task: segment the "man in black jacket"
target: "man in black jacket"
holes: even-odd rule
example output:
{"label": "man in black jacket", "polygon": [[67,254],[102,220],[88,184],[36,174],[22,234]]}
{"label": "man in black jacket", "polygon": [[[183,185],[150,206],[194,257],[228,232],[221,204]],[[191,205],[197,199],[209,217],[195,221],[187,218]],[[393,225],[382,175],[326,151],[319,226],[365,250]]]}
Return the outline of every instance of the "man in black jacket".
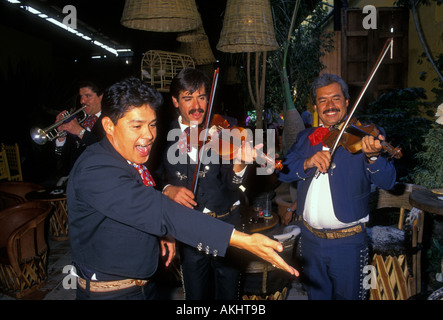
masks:
{"label": "man in black jacket", "polygon": [[[104,131],[100,120],[101,112],[101,103],[103,95],[103,90],[95,83],[88,81],[83,81],[78,84],[79,92],[79,96],[80,104],[85,107],[84,111],[88,117],[81,123],[78,122],[76,117],[70,121],[59,126],[58,130],[64,130],[67,134],[59,138],[55,142],[56,147],[55,152],[60,164],[60,169],[61,181],[66,180],[62,177],[68,177],[71,169],[77,159],[86,147],[100,140],[104,137]],[[56,122],[62,120],[66,109],[57,115]]]}
{"label": "man in black jacket", "polygon": [[155,299],[155,282],[151,279],[156,272],[160,253],[167,255],[166,266],[170,263],[175,251],[174,238],[212,256],[224,256],[229,245],[247,250],[294,275],[298,274],[296,270],[285,263],[275,250],[282,252],[282,245],[260,234],[247,235],[234,229],[232,225],[214,219],[207,215],[175,203],[154,188],[155,182],[143,164],[148,160],[152,145],[157,135],[156,110],[162,102],[161,95],[137,79],[128,79],[112,86],[107,90],[103,99],[102,123],[106,134],[105,138],[87,148],[78,159],[72,170],[67,189],[67,196],[72,260],[78,274],[77,299]]}
{"label": "man in black jacket", "polygon": [[[182,139],[190,127],[190,137],[193,141],[193,135],[198,134],[196,128],[203,123],[207,111],[210,91],[210,80],[203,72],[196,69],[188,68],[178,73],[171,83],[170,91],[174,107],[178,109],[179,117],[172,122],[162,164],[165,169],[165,185],[162,192],[173,200],[183,205],[205,213],[215,219],[224,221],[239,227],[241,220],[239,207],[241,190],[247,166],[244,161],[233,161],[229,163],[223,163],[219,156],[212,150],[204,151],[207,157],[201,161],[196,192],[195,196],[192,185],[194,180],[198,155],[198,150],[196,146],[184,146]],[[231,300],[238,299],[241,261],[237,256],[235,249],[229,249],[225,258],[215,257],[205,254],[186,244],[179,244],[180,255],[186,299],[192,300],[215,299]]]}

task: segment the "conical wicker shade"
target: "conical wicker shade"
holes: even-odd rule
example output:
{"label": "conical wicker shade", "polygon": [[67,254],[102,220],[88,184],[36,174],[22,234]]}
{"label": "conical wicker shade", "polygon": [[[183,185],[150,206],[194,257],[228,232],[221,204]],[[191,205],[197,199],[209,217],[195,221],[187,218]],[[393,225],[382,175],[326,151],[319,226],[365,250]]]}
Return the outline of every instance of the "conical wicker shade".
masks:
{"label": "conical wicker shade", "polygon": [[175,39],[179,42],[187,42],[185,43],[191,42],[202,41],[208,38],[204,30],[203,26],[202,26],[198,28],[198,29],[178,34],[177,38]]}
{"label": "conical wicker shade", "polygon": [[181,53],[191,56],[194,60],[197,65],[202,65],[211,64],[215,62],[216,60],[211,49],[207,36],[202,40],[190,42],[182,42],[180,49]]}
{"label": "conical wicker shade", "polygon": [[126,0],[121,20],[121,24],[126,27],[145,31],[164,32],[182,32],[192,30],[198,28],[202,22],[196,6],[195,0]]}
{"label": "conical wicker shade", "polygon": [[217,49],[223,52],[237,53],[242,52],[259,52],[276,50],[278,46],[275,35],[270,3],[269,0],[228,0],[227,2],[223,26],[218,44]]}

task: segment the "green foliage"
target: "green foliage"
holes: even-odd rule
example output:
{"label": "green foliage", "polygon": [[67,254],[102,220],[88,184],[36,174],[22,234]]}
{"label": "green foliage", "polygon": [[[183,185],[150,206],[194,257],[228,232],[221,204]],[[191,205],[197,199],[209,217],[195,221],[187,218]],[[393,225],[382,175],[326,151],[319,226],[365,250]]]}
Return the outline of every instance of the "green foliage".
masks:
{"label": "green foliage", "polygon": [[[297,94],[294,104],[300,113],[306,109],[310,96],[310,85],[324,67],[320,60],[323,55],[333,47],[332,35],[323,33],[322,25],[326,18],[327,12],[322,2],[301,1],[294,30],[290,39],[289,48],[286,63],[289,84],[292,91],[297,87]],[[271,0],[276,38],[280,48],[267,54],[265,108],[280,113],[284,110],[285,100],[283,93],[283,82],[282,73],[285,45],[286,45],[293,12],[296,2],[295,0]],[[237,66],[238,77],[242,83],[247,83],[246,72],[246,54],[230,54],[228,63]],[[249,106],[248,110],[253,111],[247,86],[241,86],[241,93],[244,98],[244,104]],[[251,75],[255,75],[255,64],[251,62]],[[251,84],[255,93],[255,85],[254,80]]]}
{"label": "green foliage", "polygon": [[[434,61],[434,63],[439,70],[443,72],[443,53],[440,53]],[[437,84],[437,88],[435,88],[431,91],[439,90],[437,91],[442,91],[443,87],[443,83],[441,80],[440,82],[438,78],[433,78],[432,81],[433,83]],[[423,52],[419,57],[417,61],[417,65],[422,65],[425,60],[429,62],[429,61],[425,53]],[[425,81],[428,76],[428,72],[424,70],[423,69],[420,73],[420,80]],[[438,95],[443,97],[443,94],[439,94],[436,92],[434,92]],[[442,40],[443,38],[443,33],[442,35]]]}
{"label": "green foliage", "polygon": [[443,188],[443,126],[436,123],[434,123],[428,133],[425,135],[423,143],[424,150],[417,153],[416,158],[419,164],[413,169],[413,179],[415,184],[418,184],[428,188]]}
{"label": "green foliage", "polygon": [[439,242],[437,239],[433,238],[433,242],[431,246],[427,251],[427,255],[429,262],[429,269],[426,271],[435,272],[441,272],[441,263],[443,256],[443,247]]}
{"label": "green foliage", "polygon": [[369,122],[374,123],[383,128],[386,132],[388,140],[395,144],[399,145],[408,153],[414,154],[422,149],[422,136],[428,131],[431,121],[422,116],[423,112],[429,110],[429,104],[419,99],[426,99],[425,90],[422,88],[406,88],[404,89],[395,89],[383,94],[376,100],[369,104],[368,108],[361,113],[358,117],[362,122]]}
{"label": "green foliage", "polygon": [[[305,110],[310,98],[310,85],[324,67],[320,59],[326,52],[332,49],[333,45],[333,41],[330,34],[325,34],[322,25],[327,14],[326,8],[321,1],[315,5],[309,1],[301,1],[299,10],[295,24],[295,28],[290,39],[288,53],[286,59],[286,69],[290,88],[293,94],[295,87],[296,94],[293,98],[295,108],[301,113]],[[266,104],[275,106],[279,112],[285,104],[284,96],[282,96],[282,90],[285,79],[282,78],[282,69],[284,65],[284,46],[288,40],[289,29],[295,4],[295,1],[281,0],[272,0],[271,4],[274,14],[274,21],[277,40],[281,47],[277,50],[269,54],[268,62],[269,66],[267,75]]]}
{"label": "green foliage", "polygon": [[398,146],[402,148],[403,157],[396,162],[398,171],[399,178],[403,178],[406,182],[410,182],[410,174],[417,163],[414,155],[423,150],[423,137],[430,129],[431,121],[421,115],[431,107],[429,103],[421,101],[426,98],[425,91],[423,88],[407,88],[405,89],[396,89],[383,94],[376,100],[369,104],[368,108],[360,110],[357,117],[361,122],[368,123],[374,123],[385,130],[387,141],[394,147]]}
{"label": "green foliage", "polygon": [[414,1],[408,0],[398,0],[394,2],[394,5],[397,6],[405,7],[410,9],[412,5],[417,6],[421,5],[425,5],[429,6],[431,2],[436,2],[437,5],[441,5],[443,1],[439,0],[412,0]]}
{"label": "green foliage", "polygon": [[[419,164],[413,169],[412,178],[414,183],[430,188],[443,188],[443,125],[434,122],[428,132],[423,138],[423,143],[422,150],[416,154],[416,160]],[[429,117],[434,118],[436,108],[443,103],[443,83],[437,78],[432,80],[438,85],[431,90],[436,96],[436,100],[431,104],[433,112],[430,112]],[[439,70],[443,70],[443,54],[439,54],[438,58],[434,61]]]}

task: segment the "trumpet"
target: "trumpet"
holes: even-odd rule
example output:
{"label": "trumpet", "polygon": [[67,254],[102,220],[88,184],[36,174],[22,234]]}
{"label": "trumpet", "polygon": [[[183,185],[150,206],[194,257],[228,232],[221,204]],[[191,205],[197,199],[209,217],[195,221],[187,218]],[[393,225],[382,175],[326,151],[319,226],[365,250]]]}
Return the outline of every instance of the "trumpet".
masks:
{"label": "trumpet", "polygon": [[[38,144],[41,145],[58,138],[66,135],[66,131],[60,129],[60,131],[56,128],[65,123],[72,121],[75,117],[80,124],[87,118],[87,114],[84,110],[87,106],[82,104],[82,107],[71,113],[67,112],[63,113],[63,119],[62,119],[48,127],[43,129],[36,127],[31,128],[30,133],[32,140]],[[76,116],[81,113],[82,115]]]}

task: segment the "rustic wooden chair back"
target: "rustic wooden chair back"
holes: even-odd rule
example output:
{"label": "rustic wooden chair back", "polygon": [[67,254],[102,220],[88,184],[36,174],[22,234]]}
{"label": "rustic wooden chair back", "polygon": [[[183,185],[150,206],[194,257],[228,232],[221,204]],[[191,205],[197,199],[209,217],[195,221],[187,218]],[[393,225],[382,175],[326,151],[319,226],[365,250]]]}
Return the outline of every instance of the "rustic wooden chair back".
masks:
{"label": "rustic wooden chair back", "polygon": [[20,155],[19,148],[18,144],[16,143],[13,145],[5,145],[3,142],[1,146],[5,152],[9,170],[9,181],[23,181],[23,177],[22,172]]}
{"label": "rustic wooden chair back", "polygon": [[45,220],[52,209],[52,205],[48,203],[35,201],[28,201],[16,206],[0,211],[0,288],[5,294],[10,295],[16,298],[22,298],[41,287],[47,279],[47,244],[45,234]]}
{"label": "rustic wooden chair back", "polygon": [[[413,210],[417,210],[418,214],[416,218],[411,222],[410,248],[406,248],[406,252],[410,252],[412,256],[408,257],[405,253],[398,256],[385,256],[382,254],[375,254],[372,259],[372,264],[376,267],[377,273],[377,283],[376,288],[370,290],[370,299],[379,300],[401,300],[406,299],[420,292],[421,286],[421,263],[420,265],[421,253],[420,247],[423,236],[424,212],[412,207],[409,202],[409,194],[415,189],[425,188],[417,185],[398,183],[393,189],[389,191],[377,189],[371,193],[370,207],[372,211],[385,208],[394,208],[398,209],[399,216],[396,228],[404,231],[405,227],[406,212]],[[412,266],[408,266],[407,260],[412,261]]]}

